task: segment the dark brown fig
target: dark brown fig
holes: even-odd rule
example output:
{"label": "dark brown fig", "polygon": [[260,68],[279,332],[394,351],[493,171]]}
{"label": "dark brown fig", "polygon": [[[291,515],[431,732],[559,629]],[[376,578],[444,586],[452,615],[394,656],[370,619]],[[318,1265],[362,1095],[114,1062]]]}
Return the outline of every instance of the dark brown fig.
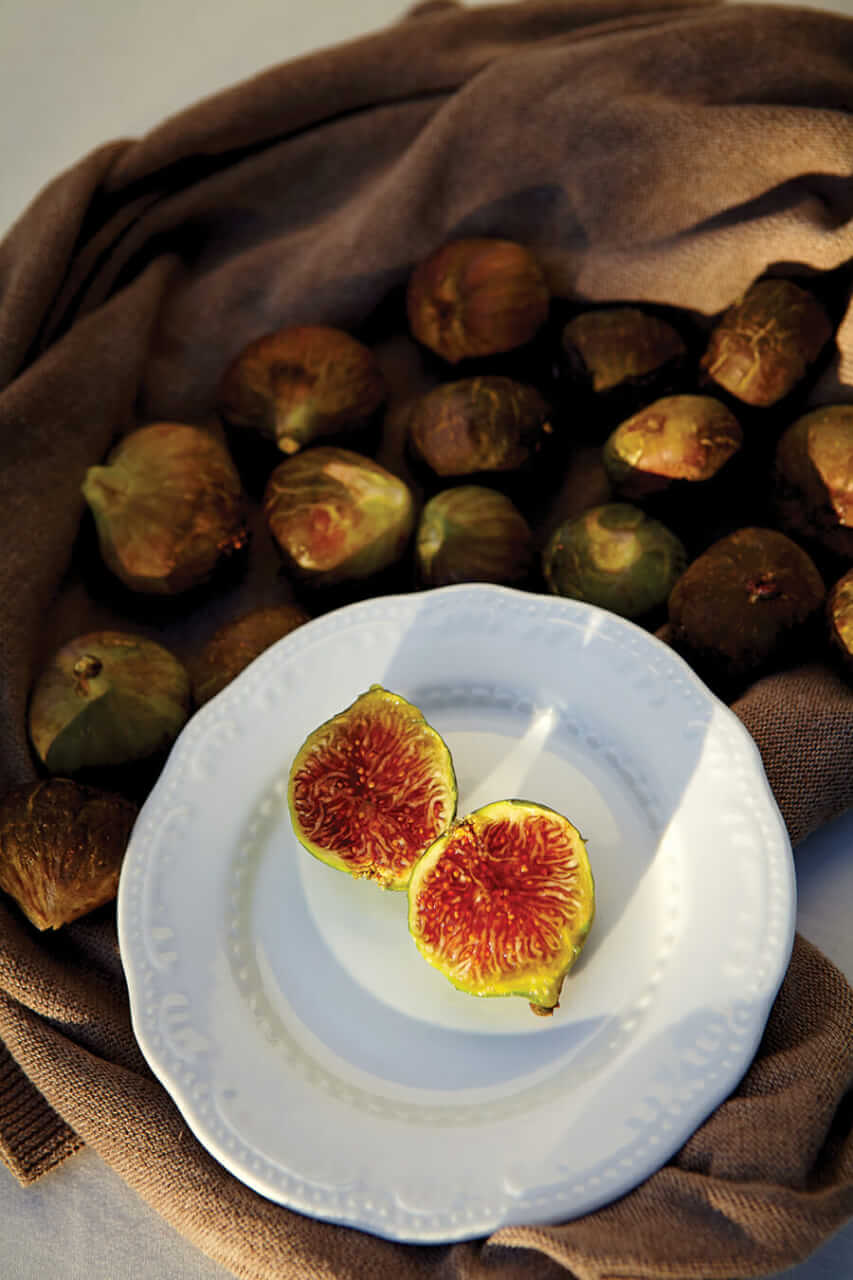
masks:
{"label": "dark brown fig", "polygon": [[138,808],[121,796],[63,778],[54,778],[14,789],[0,799],[0,888],[14,899],[25,915],[40,930],[57,929],[112,901],[116,896],[120,869]]}
{"label": "dark brown fig", "polygon": [[168,649],[146,638],[116,631],[106,630],[75,637],[57,651],[37,678],[31,694],[28,716],[30,738],[39,757],[50,773],[75,776],[89,770],[112,769],[160,755],[169,748],[188,718],[190,703],[190,679],[185,667]]}
{"label": "dark brown fig", "polygon": [[578,313],[562,327],[559,348],[561,369],[581,385],[586,385],[595,396],[605,396],[616,391],[645,395],[678,374],[687,360],[687,346],[681,334],[666,321],[637,307],[608,307]]}
{"label": "dark brown fig", "polygon": [[254,339],[236,356],[221,379],[218,397],[219,412],[229,426],[250,429],[275,441],[282,453],[291,454],[318,440],[365,426],[386,401],[388,387],[373,351],[340,328],[321,325],[294,325]]}
{"label": "dark brown fig", "polygon": [[259,607],[221,626],[200,651],[187,663],[192,685],[193,701],[196,707],[200,707],[221,691],[257,657],[274,643],[310,619],[310,615],[297,604],[283,604],[276,606]]}
{"label": "dark brown fig", "polygon": [[639,411],[618,426],[607,439],[602,450],[602,460],[616,494],[627,499],[640,500],[649,495],[664,491],[677,481],[698,482],[709,480],[738,452],[743,442],[743,434],[737,419],[727,407],[713,397],[698,395],[677,395],[659,399]]}
{"label": "dark brown fig", "polygon": [[584,839],[566,817],[543,805],[515,798],[490,803],[452,824],[427,849],[414,866],[408,888],[410,932],[421,955],[459,990],[478,997],[520,996],[528,1000],[534,1013],[547,1016],[558,1006],[565,977],[582,951],[595,916],[595,888]]}
{"label": "dark brown fig", "polygon": [[797,419],[782,435],[777,445],[774,469],[774,512],[779,525],[787,532],[813,541],[844,558],[853,559],[853,404],[835,404],[818,408]]}
{"label": "dark brown fig", "polygon": [[132,591],[160,595],[177,595],[210,580],[223,563],[248,544],[246,503],[239,476],[226,448],[206,430],[181,423],[161,422],[142,427],[125,436],[110,454],[105,464],[89,468],[81,490],[93,514],[101,553],[109,570]]}
{"label": "dark brown fig", "polygon": [[415,524],[415,499],[406,483],[371,459],[357,453],[330,446],[316,446],[281,463],[270,476],[264,497],[264,511],[268,526],[288,568],[302,581],[324,587],[350,580],[368,578],[400,560],[406,549]]}
{"label": "dark brown fig", "polygon": [[777,403],[800,383],[833,334],[833,325],[825,308],[812,293],[789,280],[778,278],[764,278],[753,283],[723,315],[712,330],[701,365],[711,379],[737,399],[753,406],[766,407]]}
{"label": "dark brown fig", "polygon": [[423,586],[436,587],[461,582],[491,582],[501,584],[519,584],[527,578],[533,563],[533,536],[528,523],[515,505],[506,495],[484,486],[464,485],[437,493],[424,506],[416,532],[415,557],[419,580]]}
{"label": "dark brown fig", "polygon": [[409,422],[409,438],[413,454],[436,475],[443,478],[518,471],[533,459],[553,431],[550,407],[535,387],[502,376],[483,376],[462,379],[436,387],[418,399],[412,409]]}
{"label": "dark brown fig", "polygon": [[451,755],[444,741],[415,704],[375,683],[348,707],[310,733],[292,762],[288,785],[288,806],[296,838],[312,855],[336,870],[374,881],[383,889],[404,890],[420,853],[451,823],[456,813],[457,785]]}
{"label": "dark brown fig", "polygon": [[548,318],[550,293],[543,269],[529,249],[510,240],[482,237],[457,239],[442,246],[415,267],[409,279],[406,301],[409,326],[413,337],[449,363],[511,351],[531,341]]}
{"label": "dark brown fig", "polygon": [[795,655],[809,623],[821,612],[826,594],[823,580],[811,557],[798,545],[778,530],[749,526],[735,531],[713,544],[691,563],[674,587],[668,605],[671,641],[709,680],[734,681],[763,672]]}
{"label": "dark brown fig", "polygon": [[687,554],[681,542],[668,528],[632,504],[615,502],[592,508],[558,527],[552,534],[543,552],[543,572],[550,591],[554,594],[588,602],[628,618],[644,619],[665,604],[674,585],[687,564]]}
{"label": "dark brown fig", "polygon": [[836,582],[828,594],[826,607],[829,636],[833,652],[836,653],[849,676],[853,677],[853,568]]}

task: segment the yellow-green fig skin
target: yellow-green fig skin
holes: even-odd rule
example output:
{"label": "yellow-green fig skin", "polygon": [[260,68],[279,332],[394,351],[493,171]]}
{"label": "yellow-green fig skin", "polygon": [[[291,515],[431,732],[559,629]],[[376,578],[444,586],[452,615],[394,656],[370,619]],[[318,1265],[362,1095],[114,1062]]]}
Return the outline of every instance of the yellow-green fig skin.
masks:
{"label": "yellow-green fig skin", "polygon": [[87,770],[108,769],[147,759],[169,748],[187,721],[190,707],[190,680],[186,668],[168,649],[144,637],[107,630],[76,637],[55,653],[33,685],[28,712],[29,735],[39,757],[49,772],[72,777]]}
{"label": "yellow-green fig skin", "polygon": [[368,577],[398,562],[405,552],[415,526],[416,513],[413,493],[404,481],[365,455],[332,446],[315,446],[280,463],[269,476],[264,497],[264,513],[270,531],[288,568],[301,580],[320,587]]}
{"label": "yellow-green fig skin", "polygon": [[506,495],[485,486],[461,485],[436,494],[426,502],[421,514],[415,540],[415,557],[420,580],[423,585],[435,587],[456,583],[478,581],[506,584],[521,583],[527,576],[533,563],[533,536],[529,525],[514,503]]}
{"label": "yellow-green fig skin", "polygon": [[406,298],[407,316],[412,336],[449,363],[511,351],[533,340],[549,316],[550,290],[542,267],[530,249],[511,240],[486,237],[467,237],[446,243],[415,266],[410,276]]}
{"label": "yellow-green fig skin", "polygon": [[811,411],[795,420],[782,434],[776,448],[773,477],[775,514],[779,524],[787,532],[818,543],[840,556],[853,559],[853,404],[831,404]]}
{"label": "yellow-green fig skin", "polygon": [[667,489],[676,481],[698,483],[711,479],[740,449],[743,443],[743,431],[734,414],[714,397],[687,394],[660,398],[619,424],[604,443],[602,460],[615,491],[626,500],[636,500]]}
{"label": "yellow-green fig skin", "polygon": [[235,358],[221,379],[218,398],[221,417],[232,426],[252,429],[274,440],[282,452],[289,455],[318,440],[366,424],[385,402],[388,393],[385,378],[372,350],[343,330],[329,325],[292,325],[252,340]]}
{"label": "yellow-green fig skin", "polygon": [[401,696],[375,683],[348,707],[313,730],[298,751],[291,766],[288,783],[288,808],[295,836],[312,856],[334,869],[378,884],[382,889],[405,890],[414,863],[426,846],[453,821],[456,812],[457,782],[450,751],[438,732],[428,723],[419,708]]}
{"label": "yellow-green fig skin", "polygon": [[222,563],[248,544],[246,505],[239,475],[225,447],[207,430],[183,423],[159,422],[136,429],[120,440],[103,465],[89,468],[81,490],[94,518],[101,555],[108,568],[129,590],[152,595],[174,596],[208,582]]}
{"label": "yellow-green fig skin", "polygon": [[584,839],[569,819],[547,806],[518,798],[489,803],[455,822],[423,854],[414,867],[408,887],[409,930],[421,955],[459,990],[478,997],[519,996],[528,1000],[534,1013],[548,1015],[558,1006],[564,980],[582,951],[595,917],[595,886]]}
{"label": "yellow-green fig skin", "polygon": [[800,383],[833,334],[832,322],[824,307],[812,293],[792,281],[780,278],[765,278],[754,282],[723,315],[712,330],[701,365],[711,379],[739,400],[756,407],[769,407],[780,401]]}
{"label": "yellow-green fig skin", "polygon": [[665,605],[671,591],[687,564],[687,553],[679,538],[661,523],[632,503],[614,502],[591,508],[555,528],[543,552],[543,571],[550,593],[585,601],[626,617],[638,619]]}

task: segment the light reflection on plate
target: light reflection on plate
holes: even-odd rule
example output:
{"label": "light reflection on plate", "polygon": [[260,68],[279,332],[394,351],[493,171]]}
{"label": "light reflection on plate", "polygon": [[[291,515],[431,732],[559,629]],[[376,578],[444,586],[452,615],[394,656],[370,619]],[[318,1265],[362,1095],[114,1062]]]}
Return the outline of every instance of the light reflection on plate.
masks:
{"label": "light reflection on plate", "polygon": [[[506,1223],[565,1220],[622,1194],[664,1162],[739,1079],[753,1053],[789,957],[793,934],[794,892],[790,846],[753,742],[739,722],[668,648],[629,622],[581,604],[480,584],[364,602],[306,624],[269,650],[189,723],[137,822],[118,890],[120,940],[139,1045],[201,1142],[236,1176],[270,1198],[301,1211],[401,1240],[446,1241],[484,1234]],[[564,811],[586,838],[598,896],[595,926],[552,1019],[536,1018],[518,998],[478,1000],[457,991],[420,958],[406,931],[406,897],[337,873],[309,856],[293,838],[284,800],[289,765],[307,733],[376,681],[417,703],[451,748],[459,782],[459,812],[514,795]]]}

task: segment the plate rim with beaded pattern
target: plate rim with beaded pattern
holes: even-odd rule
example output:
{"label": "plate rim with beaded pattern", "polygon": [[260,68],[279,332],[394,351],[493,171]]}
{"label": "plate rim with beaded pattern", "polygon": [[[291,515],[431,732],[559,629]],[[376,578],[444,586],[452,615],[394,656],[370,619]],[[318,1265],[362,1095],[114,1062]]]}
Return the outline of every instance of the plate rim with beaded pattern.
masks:
{"label": "plate rim with beaded pattern", "polygon": [[[143,1054],[202,1146],[236,1177],[268,1199],[305,1214],[407,1243],[450,1243],[521,1225],[568,1221],[622,1196],[660,1167],[734,1088],[752,1060],[789,960],[794,939],[796,896],[791,844],[756,745],[741,722],[667,645],[633,623],[589,604],[488,584],[464,584],[350,604],[306,623],[266,651],[188,722],[135,822],[117,892],[119,939],[135,1034]],[[563,811],[585,837],[596,886],[596,916],[586,947],[566,981],[554,1018],[535,1018],[519,998],[477,999],[457,991],[420,958],[407,932],[405,897],[332,870],[297,845],[287,813],[286,784],[291,760],[309,732],[375,682],[414,701],[451,746],[459,782],[459,813],[513,794]]]}

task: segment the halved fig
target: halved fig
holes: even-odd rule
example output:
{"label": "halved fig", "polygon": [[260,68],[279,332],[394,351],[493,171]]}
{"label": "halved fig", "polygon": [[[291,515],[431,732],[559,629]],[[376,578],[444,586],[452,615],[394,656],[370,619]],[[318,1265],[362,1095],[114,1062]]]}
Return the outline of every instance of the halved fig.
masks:
{"label": "halved fig", "polygon": [[288,802],[295,835],[310,853],[333,868],[377,882],[382,888],[405,890],[413,866],[428,845],[454,821],[458,789],[450,752],[439,734],[428,723],[419,709],[401,696],[374,684],[349,707],[311,732],[295,758],[289,776]]}
{"label": "halved fig", "polygon": [[558,1005],[563,982],[582,949],[595,915],[594,883],[583,838],[567,818],[542,804],[516,799],[493,802],[462,818],[433,842],[415,866],[409,884],[409,929],[421,954],[457,988],[475,996],[524,996],[536,1014],[549,1015]]}

